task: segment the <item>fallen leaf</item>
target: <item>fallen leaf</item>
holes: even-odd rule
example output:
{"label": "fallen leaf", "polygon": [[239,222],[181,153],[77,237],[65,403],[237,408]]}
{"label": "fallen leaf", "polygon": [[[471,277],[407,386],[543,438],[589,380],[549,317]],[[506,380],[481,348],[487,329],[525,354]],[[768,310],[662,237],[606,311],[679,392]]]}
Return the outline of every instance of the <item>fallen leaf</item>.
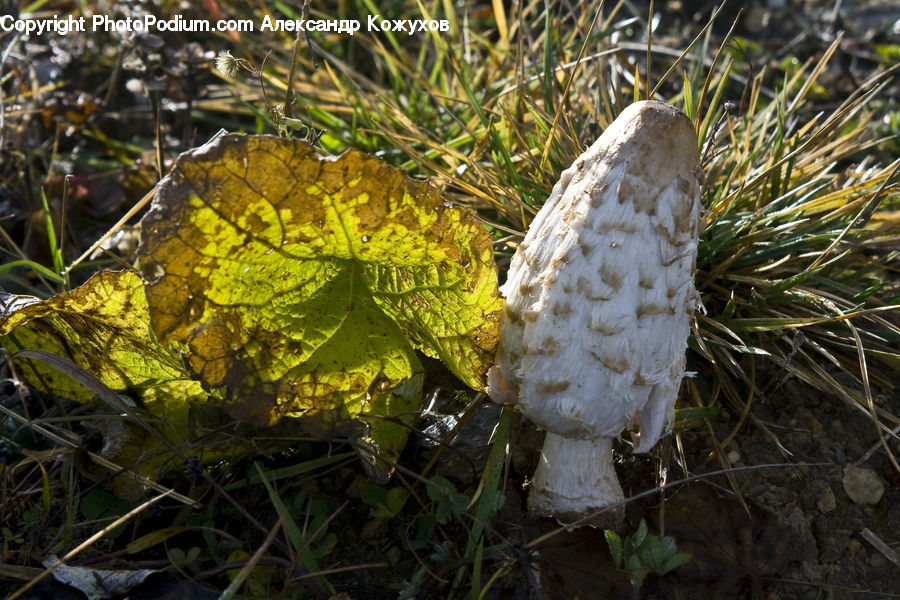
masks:
{"label": "fallen leaf", "polygon": [[[38,350],[69,359],[70,371],[85,369],[113,392],[130,392],[161,424],[156,435],[127,423],[128,435],[115,434],[117,459],[149,473],[172,458],[164,447],[188,441],[199,431],[224,424],[223,408],[233,418],[256,425],[273,425],[285,416],[300,417],[299,426],[322,438],[344,433],[356,439],[375,479],[390,471],[376,456],[394,461],[405,444],[409,425],[417,413],[424,376],[416,350],[441,359],[465,383],[480,390],[497,341],[501,305],[490,237],[468,210],[444,205],[433,186],[409,179],[403,172],[374,157],[353,151],[335,159],[321,159],[309,144],[265,136],[225,136],[180,157],[172,173],[162,183],[150,212],[143,219],[139,255],[144,279],[131,271],[99,273],[80,287],[47,300],[7,295],[0,297],[0,344],[11,351]],[[48,391],[78,401],[90,401],[95,394],[78,383],[78,376],[23,357],[26,379]],[[121,413],[114,394],[101,394]]]}
{"label": "fallen leaf", "polygon": [[[378,158],[354,150],[336,158],[323,158],[307,143],[268,136],[226,135],[181,156],[171,174],[162,183],[149,213],[144,217],[138,254],[145,278],[153,329],[162,343],[185,343],[187,365],[208,386],[225,388],[225,409],[236,419],[267,426],[286,416],[303,417],[310,428],[326,431],[354,417],[374,414],[410,422],[419,401],[424,371],[413,349],[443,360],[464,383],[480,390],[496,344],[500,298],[490,236],[467,210],[445,205],[431,184],[415,181]],[[380,451],[395,455],[405,442],[406,428],[375,417],[368,420],[370,442]]]}
{"label": "fallen leaf", "polygon": [[[55,567],[52,574],[57,581],[75,588],[82,592],[89,598],[109,598],[127,593],[140,584],[150,575],[157,571],[144,569],[140,570],[112,570],[69,566],[63,563]],[[58,558],[51,554],[41,563],[46,567],[50,568],[58,563]]]}
{"label": "fallen leaf", "polygon": [[[97,424],[104,438],[102,457],[122,465],[137,465],[140,473],[154,477],[162,466],[173,459],[167,444],[182,445],[204,431],[203,426],[214,427],[219,424],[215,418],[218,400],[193,379],[181,361],[177,344],[161,345],[151,331],[146,297],[141,279],[134,271],[104,271],[96,274],[81,286],[46,300],[25,296],[7,296],[4,300],[5,309],[0,319],[0,346],[12,353],[20,375],[39,389],[79,402],[88,402],[96,397],[95,392],[78,383],[84,376],[73,369],[84,369],[112,392],[128,392],[140,401],[142,409],[155,416],[156,434],[127,420],[100,420]],[[66,370],[64,361],[54,361],[59,368],[53,368],[45,361],[14,356],[19,350],[39,350],[71,361],[72,369]],[[116,494],[130,498],[140,491],[132,478],[121,476],[115,479]],[[120,400],[111,407],[121,415],[120,406],[127,400]],[[102,468],[95,476],[106,477],[109,473]]]}
{"label": "fallen leaf", "polygon": [[[162,385],[167,391],[166,413],[172,416],[182,416],[185,423],[189,398],[207,397],[199,383],[191,380],[176,350],[158,343],[151,332],[146,298],[140,277],[132,271],[111,272],[105,271],[95,275],[80,287],[43,301],[29,296],[7,296],[4,304],[8,307],[0,318],[0,344],[11,352],[26,349],[39,349],[68,358],[93,374],[112,390],[121,391],[130,388],[145,390],[152,405],[153,389]],[[47,384],[46,390],[77,401],[89,401],[93,394],[59,371],[36,361],[29,361],[26,374]]]}

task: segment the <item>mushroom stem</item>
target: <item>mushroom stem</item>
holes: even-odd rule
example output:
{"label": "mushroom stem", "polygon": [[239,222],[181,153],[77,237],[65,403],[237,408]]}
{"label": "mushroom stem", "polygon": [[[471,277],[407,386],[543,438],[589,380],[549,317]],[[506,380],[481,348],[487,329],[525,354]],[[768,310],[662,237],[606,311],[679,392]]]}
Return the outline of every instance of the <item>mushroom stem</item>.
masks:
{"label": "mushroom stem", "polygon": [[[612,459],[612,437],[601,437],[585,440],[572,439],[548,432],[543,445],[539,463],[534,476],[528,500],[528,509],[531,514],[541,516],[552,516],[564,523],[571,523],[593,512],[623,501],[624,496],[616,475]],[[620,506],[610,512],[599,515],[588,523],[594,525],[612,525],[621,518],[623,512]]]}

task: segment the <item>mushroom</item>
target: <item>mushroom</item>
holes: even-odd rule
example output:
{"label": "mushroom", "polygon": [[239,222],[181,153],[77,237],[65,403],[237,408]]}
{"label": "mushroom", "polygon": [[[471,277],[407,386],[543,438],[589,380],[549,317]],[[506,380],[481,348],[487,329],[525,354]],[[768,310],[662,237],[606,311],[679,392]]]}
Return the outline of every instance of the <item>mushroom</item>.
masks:
{"label": "mushroom", "polygon": [[671,425],[684,367],[691,315],[700,303],[693,281],[700,228],[699,194],[702,175],[699,165],[697,139],[692,122],[676,108],[658,101],[641,101],[628,106],[592,146],[564,172],[513,256],[506,283],[501,289],[506,299],[501,319],[501,340],[495,364],[488,373],[488,393],[495,402],[515,405],[539,427],[547,431],[539,463],[531,485],[527,508],[532,515],[551,516],[568,523],[625,500],[612,461],[612,440],[637,420],[639,431],[634,437],[634,452],[647,452]]}

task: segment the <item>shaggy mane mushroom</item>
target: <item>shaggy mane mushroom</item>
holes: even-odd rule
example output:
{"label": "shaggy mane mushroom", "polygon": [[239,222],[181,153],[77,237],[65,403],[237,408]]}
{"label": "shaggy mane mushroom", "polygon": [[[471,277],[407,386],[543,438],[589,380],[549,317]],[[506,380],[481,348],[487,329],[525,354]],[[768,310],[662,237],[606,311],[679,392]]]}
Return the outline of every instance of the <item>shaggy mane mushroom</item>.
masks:
{"label": "shaggy mane mushroom", "polygon": [[502,316],[500,345],[495,365],[488,373],[488,393],[496,403],[514,404],[547,434],[528,500],[529,512],[571,522],[624,499],[612,462],[612,441],[637,419],[640,431],[635,436],[634,452],[648,452],[670,426],[684,367],[691,315],[700,302],[693,283],[700,226],[699,203],[700,180],[697,141],[692,122],[676,108],[662,102],[646,101],[631,104],[563,174],[514,255],[503,291],[506,301]]}

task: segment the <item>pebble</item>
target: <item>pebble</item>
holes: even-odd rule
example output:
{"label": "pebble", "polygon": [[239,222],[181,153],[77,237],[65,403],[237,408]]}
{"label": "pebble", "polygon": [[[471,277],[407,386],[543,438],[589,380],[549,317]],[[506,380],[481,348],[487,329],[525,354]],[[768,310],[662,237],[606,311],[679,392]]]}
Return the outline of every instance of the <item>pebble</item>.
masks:
{"label": "pebble", "polygon": [[830,486],[826,486],[824,490],[816,501],[816,505],[819,511],[826,514],[832,511],[836,508],[836,500],[833,491]]}
{"label": "pebble", "polygon": [[888,566],[888,562],[886,558],[882,555],[876,552],[870,555],[868,561],[869,566],[873,568],[885,568]]}
{"label": "pebble", "polygon": [[854,556],[859,552],[862,547],[862,543],[855,539],[851,539],[847,544],[847,550],[852,558]]}
{"label": "pebble", "polygon": [[726,455],[730,464],[734,465],[738,464],[741,460],[741,456],[739,452],[735,450],[731,450]]}
{"label": "pebble", "polygon": [[873,505],[878,503],[882,497],[885,490],[883,484],[875,472],[870,469],[850,466],[846,466],[844,470],[842,481],[843,488],[846,493],[855,504],[866,504]]}
{"label": "pebble", "polygon": [[814,438],[819,439],[824,435],[824,427],[812,414],[808,409],[804,409],[800,412],[800,416],[805,426],[810,429],[811,434]]}

